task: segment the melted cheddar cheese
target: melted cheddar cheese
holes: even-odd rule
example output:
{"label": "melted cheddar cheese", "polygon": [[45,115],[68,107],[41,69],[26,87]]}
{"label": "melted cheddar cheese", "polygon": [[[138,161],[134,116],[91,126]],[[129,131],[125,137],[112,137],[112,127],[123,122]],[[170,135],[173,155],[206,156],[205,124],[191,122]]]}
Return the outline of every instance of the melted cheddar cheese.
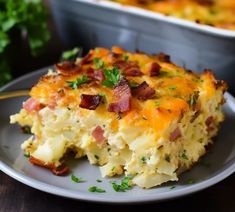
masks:
{"label": "melted cheddar cheese", "polygon": [[[18,114],[11,116],[11,123],[18,123],[22,126],[29,125],[33,135],[21,145],[23,150],[46,167],[59,166],[66,158],[67,153],[74,152],[76,158],[87,156],[90,163],[99,165],[103,177],[124,174],[133,176],[133,183],[145,188],[156,186],[168,181],[175,181],[181,172],[190,168],[206,151],[205,147],[212,142],[212,138],[217,134],[218,128],[223,119],[221,107],[224,101],[223,94],[226,89],[226,83],[216,80],[211,71],[207,70],[201,74],[195,74],[180,67],[170,62],[169,57],[163,54],[149,55],[139,52],[128,52],[118,47],[113,47],[111,51],[103,48],[97,48],[89,52],[87,56],[74,62],[66,62],[56,65],[53,71],[42,77],[36,85],[30,91],[31,98],[25,102],[23,108]],[[110,107],[114,100],[120,105],[127,94],[129,102],[123,101],[131,104],[121,111],[113,111]],[[89,78],[90,70],[95,71],[105,77],[98,80]],[[82,102],[83,95],[89,95],[103,101],[95,102],[95,100]],[[117,98],[116,93],[118,89],[122,87],[121,82],[125,83],[126,91]],[[142,88],[144,82],[147,87],[147,91]],[[116,84],[109,85],[117,80]]]}

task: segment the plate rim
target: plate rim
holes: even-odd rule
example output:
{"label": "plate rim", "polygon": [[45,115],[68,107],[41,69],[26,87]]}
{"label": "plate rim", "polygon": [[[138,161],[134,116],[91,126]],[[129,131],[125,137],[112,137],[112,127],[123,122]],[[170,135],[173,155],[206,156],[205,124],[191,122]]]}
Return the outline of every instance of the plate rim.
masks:
{"label": "plate rim", "polygon": [[[122,198],[112,199],[112,195],[110,198],[105,197],[101,194],[91,193],[84,193],[78,190],[74,191],[56,186],[37,180],[22,173],[11,167],[2,161],[0,161],[0,170],[9,176],[18,181],[26,185],[36,189],[42,191],[55,195],[69,198],[79,200],[112,204],[124,204],[139,203],[156,202],[176,198],[191,194],[207,188],[223,180],[234,173],[235,173],[235,157],[225,165],[223,171],[219,170],[209,178],[200,182],[194,184],[182,189],[172,190],[169,192],[150,194],[146,196],[140,196],[132,198],[132,199],[124,197]],[[50,66],[29,73],[24,75],[12,81],[1,88],[0,87],[0,92],[7,90],[11,86],[19,82],[28,78],[34,77],[36,75],[45,73]],[[230,93],[226,92],[225,97],[231,110],[235,111],[235,99]]]}

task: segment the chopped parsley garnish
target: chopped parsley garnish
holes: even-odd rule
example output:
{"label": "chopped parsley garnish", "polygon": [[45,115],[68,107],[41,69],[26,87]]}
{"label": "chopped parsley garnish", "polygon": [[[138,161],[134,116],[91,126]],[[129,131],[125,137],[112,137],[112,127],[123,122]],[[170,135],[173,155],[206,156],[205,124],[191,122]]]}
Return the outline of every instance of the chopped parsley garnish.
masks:
{"label": "chopped parsley garnish", "polygon": [[24,153],[24,157],[29,158],[30,157],[30,153]]}
{"label": "chopped parsley garnish", "polygon": [[100,49],[96,48],[95,51],[98,55],[100,53]]}
{"label": "chopped parsley garnish", "polygon": [[176,188],[177,187],[173,185],[173,187],[172,185],[169,189],[171,190]]}
{"label": "chopped parsley garnish", "polygon": [[101,93],[97,94],[101,96],[102,97],[104,97],[107,96],[103,93]]}
{"label": "chopped parsley garnish", "polygon": [[100,183],[103,181],[99,179],[95,180]]}
{"label": "chopped parsley garnish", "polygon": [[196,181],[193,179],[188,179],[187,182],[187,184],[194,184]]}
{"label": "chopped parsley garnish", "polygon": [[127,176],[123,178],[121,182],[121,184],[117,184],[116,182],[111,182],[113,189],[117,192],[124,192],[131,189],[133,187],[131,183],[131,180],[134,178],[131,176]]}
{"label": "chopped parsley garnish", "polygon": [[81,178],[77,177],[76,176],[72,174],[71,176],[71,180],[75,182],[76,183],[80,183],[85,182],[85,180]]}
{"label": "chopped parsley garnish", "polygon": [[76,89],[81,85],[88,82],[88,79],[86,75],[83,75],[82,78],[78,78],[74,81],[67,81],[69,87],[73,88],[71,89]]}
{"label": "chopped parsley garnish", "polygon": [[188,156],[186,154],[186,150],[183,150],[183,152],[180,156],[182,159],[187,160],[188,160]]}
{"label": "chopped parsley garnish", "polygon": [[111,170],[112,171],[114,171],[116,167],[114,165]]}
{"label": "chopped parsley garnish", "polygon": [[89,187],[88,191],[90,192],[94,192],[103,193],[107,191],[103,189],[96,186],[93,186]]}
{"label": "chopped parsley garnish", "polygon": [[104,62],[99,58],[95,58],[94,57],[93,62],[95,66],[95,68],[100,69],[102,69],[104,66]]}
{"label": "chopped parsley garnish", "polygon": [[94,155],[94,157],[98,160],[99,160],[99,156],[98,155]]}
{"label": "chopped parsley garnish", "polygon": [[170,154],[165,154],[165,160],[170,163],[171,159],[170,156]]}
{"label": "chopped parsley garnish", "polygon": [[130,57],[126,54],[123,54],[122,56],[123,60],[127,61],[129,58]]}
{"label": "chopped parsley garnish", "polygon": [[197,103],[198,95],[199,97],[199,92],[194,92],[190,97],[188,103],[191,107],[192,106],[196,104]]}
{"label": "chopped parsley garnish", "polygon": [[72,60],[76,59],[76,56],[77,58],[79,51],[80,53],[80,48],[77,47],[71,50],[66,51],[62,53],[62,60]]}
{"label": "chopped parsley garnish", "polygon": [[104,73],[106,80],[104,80],[102,84],[107,87],[113,87],[117,85],[118,85],[119,82],[121,78],[121,76],[120,72],[118,68],[114,67],[113,69],[106,69],[105,68]]}
{"label": "chopped parsley garnish", "polygon": [[139,84],[133,81],[128,81],[128,83],[130,88],[135,88],[139,86]]}
{"label": "chopped parsley garnish", "polygon": [[160,102],[155,102],[155,106],[158,107],[160,107]]}
{"label": "chopped parsley garnish", "polygon": [[146,162],[147,160],[145,156],[144,155],[141,159],[142,163],[145,164],[146,164]]}
{"label": "chopped parsley garnish", "polygon": [[172,90],[176,90],[177,87],[173,85],[174,86],[169,86],[168,89]]}

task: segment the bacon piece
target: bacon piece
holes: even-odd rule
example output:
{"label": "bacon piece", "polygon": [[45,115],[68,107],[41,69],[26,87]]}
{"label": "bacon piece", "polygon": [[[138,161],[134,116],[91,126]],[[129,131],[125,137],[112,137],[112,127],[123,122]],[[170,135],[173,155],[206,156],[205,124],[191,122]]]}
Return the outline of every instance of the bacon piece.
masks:
{"label": "bacon piece", "polygon": [[179,128],[177,127],[170,135],[170,139],[169,137],[170,141],[175,141],[177,139],[181,137],[181,132]]}
{"label": "bacon piece", "polygon": [[37,111],[38,111],[44,107],[45,106],[33,98],[29,98],[26,102],[23,103],[23,107],[26,111],[30,113],[30,112]]}
{"label": "bacon piece", "polygon": [[55,65],[55,66],[59,73],[65,76],[69,76],[77,74],[81,71],[81,66],[74,63],[75,62],[69,61],[65,61],[63,62]]}
{"label": "bacon piece", "polygon": [[102,70],[99,69],[95,70],[91,68],[89,68],[87,72],[87,74],[88,78],[92,80],[102,81],[106,78],[105,77]]}
{"label": "bacon piece", "polygon": [[144,82],[139,85],[136,87],[132,89],[132,94],[138,98],[138,99],[142,100],[146,100],[152,97],[153,97],[154,93],[155,95],[155,90],[152,88],[144,81]]}
{"label": "bacon piece", "polygon": [[104,130],[99,126],[98,126],[92,131],[92,135],[95,139],[97,143],[102,144],[103,144],[106,138],[104,136]]}
{"label": "bacon piece", "polygon": [[103,98],[99,95],[92,95],[82,94],[81,97],[81,101],[79,105],[79,107],[91,110],[95,110],[98,106],[100,103],[102,99]]}
{"label": "bacon piece", "polygon": [[170,56],[164,53],[161,52],[155,55],[159,61],[164,62],[170,62],[168,63],[172,62],[170,60]]}
{"label": "bacon piece", "polygon": [[92,62],[92,54],[89,52],[85,57],[84,56],[80,62],[81,66],[82,65],[88,64]]}
{"label": "bacon piece", "polygon": [[201,5],[206,6],[212,6],[214,4],[214,0],[194,0],[195,2]]}
{"label": "bacon piece", "polygon": [[54,174],[58,176],[65,175],[69,173],[69,168],[67,167],[63,164],[58,167],[56,167],[54,163],[47,163],[32,156],[30,156],[29,160],[32,164],[43,167],[50,169],[53,173]]}
{"label": "bacon piece", "polygon": [[131,91],[127,81],[128,80],[122,79],[118,85],[114,88],[114,93],[113,102],[109,104],[108,109],[109,112],[125,112],[130,110],[131,104]]}
{"label": "bacon piece", "polygon": [[209,132],[215,129],[213,128],[215,127],[214,124],[214,117],[213,116],[210,116],[206,119],[205,123],[207,127],[207,131]]}
{"label": "bacon piece", "polygon": [[150,74],[151,78],[153,76],[158,76],[160,73],[161,66],[159,64],[155,62],[154,61],[151,65],[150,70]]}
{"label": "bacon piece", "polygon": [[140,69],[137,63],[132,61],[128,61],[121,60],[114,62],[114,66],[121,70],[124,74],[124,75],[129,76],[141,76],[143,74]]}

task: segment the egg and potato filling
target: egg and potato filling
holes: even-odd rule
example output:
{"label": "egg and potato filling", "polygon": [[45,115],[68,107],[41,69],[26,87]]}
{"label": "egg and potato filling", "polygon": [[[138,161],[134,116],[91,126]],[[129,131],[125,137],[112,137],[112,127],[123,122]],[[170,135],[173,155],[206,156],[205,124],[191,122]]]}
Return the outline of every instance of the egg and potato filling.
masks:
{"label": "egg and potato filling", "polygon": [[[226,84],[222,81],[216,80],[210,69],[199,75],[184,69],[172,63],[168,55],[162,54],[148,55],[141,52],[132,53],[115,46],[111,51],[104,48],[98,48],[91,50],[84,58],[73,61],[66,61],[56,65],[53,71],[49,71],[47,75],[43,76],[31,90],[29,99],[23,103],[23,107],[19,113],[11,116],[11,123],[17,123],[22,126],[30,126],[32,134],[22,145],[22,149],[30,156],[29,161],[35,164],[44,166],[53,170],[61,166],[67,153],[73,152],[76,158],[87,157],[90,163],[100,166],[100,170],[103,177],[109,177],[123,174],[133,176],[132,182],[140,187],[149,188],[156,186],[168,181],[176,181],[180,173],[191,168],[206,152],[206,147],[212,142],[212,138],[217,134],[219,125],[224,119],[221,107],[224,102],[223,94],[226,89]],[[53,172],[60,175],[60,172]]]}

